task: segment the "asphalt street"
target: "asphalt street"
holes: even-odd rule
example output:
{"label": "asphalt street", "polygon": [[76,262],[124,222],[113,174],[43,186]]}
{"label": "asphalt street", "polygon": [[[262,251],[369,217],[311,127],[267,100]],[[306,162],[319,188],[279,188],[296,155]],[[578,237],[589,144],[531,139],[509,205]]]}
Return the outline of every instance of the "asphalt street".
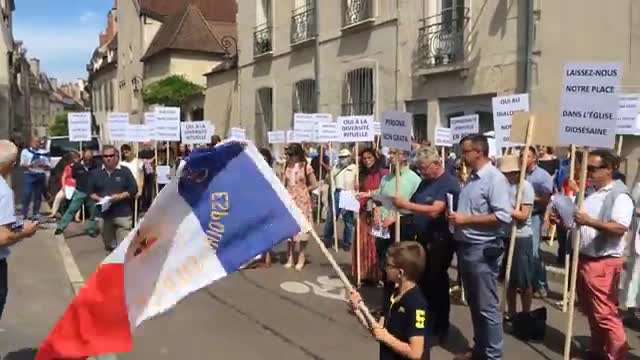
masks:
{"label": "asphalt street", "polygon": [[[188,297],[167,313],[145,323],[135,332],[133,353],[116,355],[117,359],[133,360],[182,359],[377,359],[377,344],[349,313],[343,298],[346,292],[315,245],[310,244],[310,263],[300,272],[288,270],[277,264],[267,268],[245,270],[231,275]],[[0,353],[13,360],[32,359],[34,350],[64,310],[72,295],[68,266],[69,258],[65,262],[51,230],[15,247],[10,259],[10,295],[5,314],[0,323]],[[510,336],[505,336],[505,359],[562,359],[566,315],[553,306],[554,298],[545,302],[537,301],[536,306],[547,306],[549,313],[546,340],[536,343],[524,343]],[[75,223],[65,234],[71,257],[85,280],[106,255],[100,240],[85,236]],[[453,353],[465,350],[472,340],[472,329],[468,308],[461,304],[452,307],[453,328],[448,342],[432,350],[432,359],[450,359]],[[583,346],[588,343],[588,328],[584,317],[578,314],[575,324],[576,343]],[[630,359],[640,359],[640,345],[639,334],[629,330],[627,334],[632,348]],[[379,288],[365,287],[362,291],[370,306],[375,308],[380,300]],[[342,251],[335,254],[338,261],[346,270],[350,268],[350,255]],[[558,291],[560,283],[554,282],[551,289]],[[450,276],[456,277],[453,268]]]}

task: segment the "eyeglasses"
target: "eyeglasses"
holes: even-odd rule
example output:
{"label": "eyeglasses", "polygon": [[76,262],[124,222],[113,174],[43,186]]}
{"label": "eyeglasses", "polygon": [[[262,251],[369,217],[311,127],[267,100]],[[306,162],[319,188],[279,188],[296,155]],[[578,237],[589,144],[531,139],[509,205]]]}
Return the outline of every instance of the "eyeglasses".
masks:
{"label": "eyeglasses", "polygon": [[587,172],[594,172],[600,169],[605,169],[608,168],[604,165],[597,166],[589,165],[587,167]]}
{"label": "eyeglasses", "polygon": [[113,158],[117,155],[113,154],[108,155],[110,154],[105,154],[104,153],[103,158]]}

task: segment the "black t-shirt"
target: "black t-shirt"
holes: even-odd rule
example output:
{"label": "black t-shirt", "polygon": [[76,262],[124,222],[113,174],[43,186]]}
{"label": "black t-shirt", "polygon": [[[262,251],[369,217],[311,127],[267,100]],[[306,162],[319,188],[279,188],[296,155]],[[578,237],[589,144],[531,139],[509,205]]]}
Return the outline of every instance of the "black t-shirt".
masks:
{"label": "black t-shirt", "polygon": [[[96,169],[91,172],[89,184],[89,194],[96,194],[101,197],[113,195],[125,192],[129,193],[132,200],[138,192],[137,184],[130,170],[124,166],[115,169],[111,174],[104,169]],[[110,218],[131,216],[132,210],[129,201],[118,201],[113,203],[107,211],[102,213],[102,217]]]}
{"label": "black t-shirt", "polygon": [[[427,325],[427,318],[428,314],[426,301],[417,285],[404,294],[400,299],[396,300],[392,297],[389,311],[385,318],[385,327],[389,333],[402,342],[409,343],[409,338],[417,336],[423,336],[425,345],[422,359],[429,359],[429,347],[427,341],[429,332]],[[380,360],[396,360],[405,359],[401,355],[395,352],[389,347],[382,343],[380,345]]]}
{"label": "black t-shirt", "polygon": [[89,195],[90,173],[94,170],[96,166],[95,161],[90,161],[86,163],[80,162],[75,163],[72,167],[72,176],[76,183],[76,190]]}
{"label": "black t-shirt", "polygon": [[[434,180],[423,180],[414,194],[411,200],[412,202],[423,205],[431,205],[436,201],[441,201],[447,203],[446,193],[453,194],[454,200],[454,204],[456,204],[460,190],[460,187],[458,179],[445,171],[441,176]],[[414,218],[417,233],[419,238],[425,238],[426,233],[433,234],[448,234],[448,223],[446,219],[446,211],[436,218],[420,214],[416,214]]]}

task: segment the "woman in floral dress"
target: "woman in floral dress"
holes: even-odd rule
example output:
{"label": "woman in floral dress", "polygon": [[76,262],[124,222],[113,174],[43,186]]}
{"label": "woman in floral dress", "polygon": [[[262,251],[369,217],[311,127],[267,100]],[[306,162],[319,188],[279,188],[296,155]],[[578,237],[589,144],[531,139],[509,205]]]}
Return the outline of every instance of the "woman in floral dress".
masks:
{"label": "woman in floral dress", "polygon": [[[289,145],[286,151],[287,159],[284,175],[284,183],[292,198],[309,222],[312,223],[312,203],[310,193],[317,188],[318,184],[311,166],[307,161],[304,150],[300,144],[295,143]],[[295,245],[299,243],[298,258],[295,267],[296,270],[301,271],[305,264],[305,249],[310,236],[309,233],[302,233],[297,235],[288,242],[288,258],[285,267],[290,268],[294,266],[294,255]]]}

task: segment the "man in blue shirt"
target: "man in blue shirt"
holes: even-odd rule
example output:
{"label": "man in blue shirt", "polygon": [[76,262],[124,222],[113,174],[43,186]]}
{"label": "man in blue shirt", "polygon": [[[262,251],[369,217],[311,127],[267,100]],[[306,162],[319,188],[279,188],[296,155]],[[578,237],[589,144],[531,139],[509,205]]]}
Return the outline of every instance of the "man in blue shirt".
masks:
{"label": "man in blue shirt", "polygon": [[415,155],[415,165],[417,170],[422,176],[423,180],[410,201],[397,197],[392,198],[396,208],[408,210],[415,214],[414,219],[417,240],[426,250],[426,268],[418,284],[431,310],[428,323],[434,337],[438,337],[441,343],[446,339],[449,327],[450,304],[448,271],[455,247],[446,217],[447,201],[447,194],[451,194],[456,202],[460,189],[458,179],[446,171],[441,158],[436,148],[432,147],[427,147],[419,150]]}
{"label": "man in blue shirt", "polygon": [[24,185],[22,197],[22,213],[25,218],[29,218],[29,209],[31,202],[33,202],[32,215],[33,220],[39,217],[42,198],[46,189],[46,184],[47,172],[51,170],[49,153],[45,150],[41,149],[41,139],[34,135],[31,140],[30,147],[22,150],[20,157],[20,165],[24,170]]}
{"label": "man in blue shirt", "polygon": [[542,299],[546,296],[548,286],[547,283],[545,266],[541,256],[540,245],[542,239],[541,234],[545,213],[553,192],[553,180],[550,174],[543,169],[537,166],[538,158],[536,148],[532,146],[526,151],[527,159],[527,171],[526,180],[533,186],[535,193],[535,197],[531,220],[532,221],[533,239],[534,269],[534,289]]}
{"label": "man in blue shirt", "polygon": [[473,324],[475,345],[472,351],[457,355],[454,359],[460,360],[483,359],[502,359],[503,338],[502,315],[499,309],[499,301],[497,289],[497,279],[505,247],[499,237],[501,228],[511,223],[511,215],[512,209],[508,193],[509,184],[504,175],[490,163],[488,142],[485,136],[477,134],[464,137],[459,143],[463,160],[471,172],[459,195],[457,211],[449,210],[449,222],[455,227],[455,239],[457,243],[457,256],[460,266],[463,287],[465,289]]}

